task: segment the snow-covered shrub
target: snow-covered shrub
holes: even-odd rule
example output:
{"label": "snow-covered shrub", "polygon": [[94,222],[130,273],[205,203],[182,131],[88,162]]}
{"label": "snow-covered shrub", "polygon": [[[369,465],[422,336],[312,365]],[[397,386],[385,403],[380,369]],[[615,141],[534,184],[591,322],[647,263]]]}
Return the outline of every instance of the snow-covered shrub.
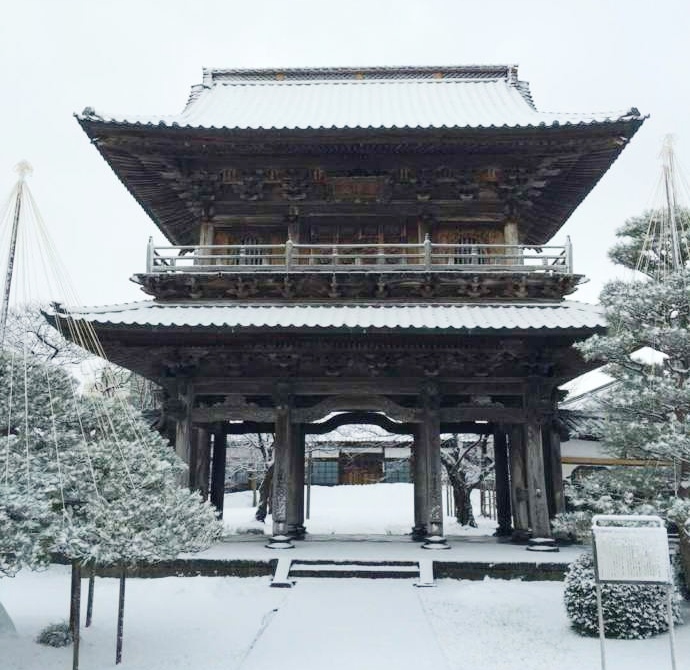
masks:
{"label": "snow-covered shrub", "polygon": [[66,622],[59,622],[50,624],[40,631],[36,639],[37,643],[54,647],[64,647],[72,644],[73,640],[69,624]]}
{"label": "snow-covered shrub", "polygon": [[672,502],[668,510],[667,515],[668,520],[676,525],[679,530],[686,526],[690,520],[690,499],[675,498]]}
{"label": "snow-covered shrub", "polygon": [[621,466],[594,472],[569,485],[566,489],[566,500],[569,511],[588,511],[594,514],[658,514],[663,516],[674,498],[673,487],[673,472],[671,468],[630,467]]}
{"label": "snow-covered shrub", "polygon": [[561,513],[557,514],[551,522],[552,531],[555,539],[564,542],[587,543],[591,540],[592,512],[581,510],[579,511]]}
{"label": "snow-covered shrub", "polygon": [[[625,639],[644,639],[668,630],[666,586],[642,584],[602,584],[602,605],[606,637]],[[564,596],[566,611],[574,629],[582,635],[595,636],[599,635],[594,567],[593,556],[586,552],[570,565],[566,575]],[[681,623],[677,594],[674,589],[674,622]]]}

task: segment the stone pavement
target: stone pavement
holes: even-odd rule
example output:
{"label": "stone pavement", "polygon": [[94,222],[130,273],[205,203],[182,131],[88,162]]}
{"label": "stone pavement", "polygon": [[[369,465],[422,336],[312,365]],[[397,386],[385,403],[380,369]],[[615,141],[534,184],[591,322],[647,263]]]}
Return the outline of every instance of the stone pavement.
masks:
{"label": "stone pavement", "polygon": [[240,666],[240,670],[263,670],[278,665],[289,670],[351,670],[355,668],[383,670],[418,670],[422,668],[446,669],[448,665],[425,613],[419,596],[420,590],[414,587],[412,579],[329,579],[301,578],[292,589],[286,589],[286,598],[268,621]]}

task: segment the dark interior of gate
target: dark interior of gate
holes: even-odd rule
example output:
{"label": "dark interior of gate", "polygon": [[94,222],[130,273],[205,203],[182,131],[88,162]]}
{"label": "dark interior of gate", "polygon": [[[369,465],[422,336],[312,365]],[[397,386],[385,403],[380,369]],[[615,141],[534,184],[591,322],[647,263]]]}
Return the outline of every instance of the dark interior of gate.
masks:
{"label": "dark interior of gate", "polygon": [[159,383],[164,390],[166,423],[178,454],[190,464],[190,486],[199,488],[206,467],[212,470],[211,498],[222,507],[223,456],[228,432],[274,432],[273,545],[284,548],[303,533],[304,438],[330,421],[367,421],[414,436],[414,538],[423,538],[428,548],[447,546],[444,539],[440,435],[490,431],[494,440],[499,534],[519,539],[551,537],[549,518],[563,508],[557,411],[558,387],[589,368],[570,345],[606,328],[598,308],[564,299],[583,278],[574,271],[571,243],[552,245],[550,239],[614,161],[645,119],[634,109],[606,115],[541,113],[512,65],[431,68],[332,68],[301,70],[205,70],[203,84],[194,87],[183,115],[148,119],[105,116],[88,107],[77,119],[97,149],[167,238],[167,244],[148,243],[146,268],[132,277],[153,300],[121,305],[56,311],[53,321],[79,320],[94,328],[109,359]]}

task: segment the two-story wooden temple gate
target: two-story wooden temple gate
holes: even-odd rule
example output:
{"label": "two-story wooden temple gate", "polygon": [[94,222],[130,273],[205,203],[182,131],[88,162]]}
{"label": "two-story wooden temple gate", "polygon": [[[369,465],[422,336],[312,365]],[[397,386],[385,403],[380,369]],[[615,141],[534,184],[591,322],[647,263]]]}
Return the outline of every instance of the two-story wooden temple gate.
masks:
{"label": "two-story wooden temple gate", "polygon": [[643,120],[637,110],[608,116],[539,113],[514,67],[208,71],[179,116],[140,120],[103,116],[88,107],[78,120],[106,160],[171,242],[166,247],[149,244],[146,271],[133,277],[154,300],[114,307],[58,309],[53,319],[67,332],[81,332],[80,324],[94,328],[109,359],[158,382],[167,393],[166,412],[176,421],[175,448],[190,465],[190,485],[204,480],[212,450],[212,499],[222,506],[225,436],[230,432],[275,432],[272,547],[286,547],[303,533],[304,434],[346,422],[372,422],[414,436],[414,537],[427,539],[426,547],[443,547],[440,435],[445,432],[493,432],[495,441],[500,533],[550,537],[549,517],[562,508],[559,440],[553,425],[558,386],[587,369],[571,344],[605,328],[597,308],[564,300],[582,278],[573,272],[571,245],[545,246],[627,143]]}

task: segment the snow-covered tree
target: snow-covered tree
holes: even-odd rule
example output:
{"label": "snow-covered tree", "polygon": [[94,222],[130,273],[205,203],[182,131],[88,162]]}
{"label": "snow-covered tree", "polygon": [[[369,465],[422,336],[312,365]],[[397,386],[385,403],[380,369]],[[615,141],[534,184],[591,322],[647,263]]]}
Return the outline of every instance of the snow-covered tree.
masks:
{"label": "snow-covered tree", "polygon": [[454,446],[445,446],[441,450],[441,461],[445,468],[453,492],[457,522],[465,526],[478,527],[472,509],[471,498],[471,491],[479,486],[482,481],[493,471],[493,463],[487,452],[488,436],[480,436],[476,441],[462,442],[456,434]]}
{"label": "snow-covered tree", "polygon": [[47,306],[36,303],[19,305],[9,310],[4,336],[3,347],[23,355],[24,351],[31,357],[47,362],[62,365],[78,365],[89,359],[94,359],[93,355],[69,340],[47,323],[41,311]]}
{"label": "snow-covered tree", "polygon": [[[606,284],[600,296],[609,327],[607,335],[596,335],[578,346],[586,359],[607,363],[606,370],[617,382],[603,400],[606,417],[602,438],[605,446],[619,457],[637,457],[672,461],[678,464],[681,473],[679,494],[688,496],[690,488],[690,270],[682,267],[659,274],[660,266],[666,264],[665,257],[670,243],[633,237],[646,234],[638,220],[633,218],[619,233],[626,240],[612,251],[612,259],[630,265],[637,250],[647,255],[644,263],[633,265],[648,275],[629,281],[617,280]],[[674,243],[679,244],[680,232]]]}
{"label": "snow-covered tree", "polygon": [[[7,485],[0,503],[0,520],[7,529],[11,544],[29,558],[21,562],[31,563],[37,551],[58,551],[80,563],[123,564],[172,558],[182,551],[194,551],[209,545],[221,530],[213,508],[177,485],[179,472],[185,467],[162,437],[149,429],[145,421],[120,398],[103,398],[79,395],[75,383],[62,368],[3,352],[0,356],[0,472],[5,473]],[[41,511],[48,508],[51,522],[37,535],[25,520],[44,519]],[[38,538],[41,543],[32,545],[26,537]]]}
{"label": "snow-covered tree", "polygon": [[[664,228],[668,217],[668,210],[648,210],[641,215],[629,218],[616,232],[618,240],[610,250],[608,255],[614,263],[631,268],[640,268],[650,276],[655,276],[660,269],[672,262],[669,256],[670,241],[653,232]],[[689,258],[688,250],[690,243],[686,231],[690,229],[690,210],[683,208],[677,207],[674,216],[679,233],[676,247],[682,263],[687,262]]]}

